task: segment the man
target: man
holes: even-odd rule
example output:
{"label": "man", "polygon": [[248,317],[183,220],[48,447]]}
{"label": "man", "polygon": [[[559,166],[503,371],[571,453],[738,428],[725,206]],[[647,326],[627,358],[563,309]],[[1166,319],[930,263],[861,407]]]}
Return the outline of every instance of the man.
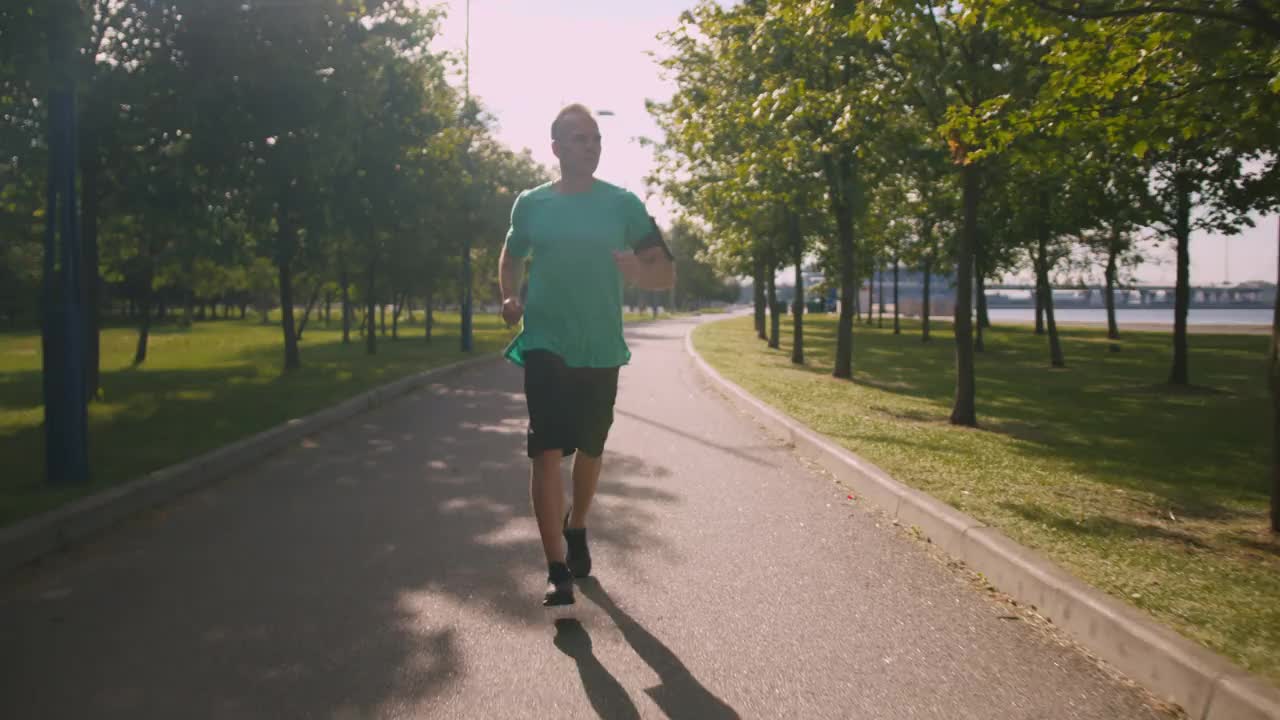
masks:
{"label": "man", "polygon": [[[552,150],[560,162],[561,179],[520,193],[512,208],[511,222],[499,263],[503,318],[510,326],[524,319],[522,331],[507,349],[506,356],[525,370],[524,385],[529,414],[528,455],[532,463],[530,493],[548,567],[548,585],[543,605],[573,604],[573,577],[587,577],[592,567],[586,540],[586,521],[601,471],[604,445],[612,422],[619,367],[631,359],[622,331],[622,282],[646,289],[667,289],[674,284],[674,261],[643,204],[633,193],[594,178],[601,151],[601,136],[589,110],[577,104],[563,108],[552,124]],[[564,513],[560,466],[562,458],[574,454],[572,504]],[[531,261],[526,301],[520,301],[525,258]]]}

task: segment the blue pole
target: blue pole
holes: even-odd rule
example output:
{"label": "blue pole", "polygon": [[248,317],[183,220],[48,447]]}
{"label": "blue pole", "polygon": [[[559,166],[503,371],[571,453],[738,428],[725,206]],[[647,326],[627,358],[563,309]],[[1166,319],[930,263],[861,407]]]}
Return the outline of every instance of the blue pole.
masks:
{"label": "blue pole", "polygon": [[[464,212],[464,236],[462,266],[462,274],[461,325],[460,329],[461,351],[469,354],[473,348],[472,323],[472,287],[473,283],[471,261],[472,240],[471,235],[473,227],[470,214],[470,185],[463,192]],[[470,14],[470,0],[466,2],[465,61],[465,96],[463,118],[464,122],[470,122],[469,59]],[[464,158],[468,172],[467,182],[471,183],[470,140]]]}
{"label": "blue pole", "polygon": [[[49,94],[48,135],[50,156],[45,241],[42,339],[47,483],[61,485],[88,482],[86,382],[85,373],[86,331],[82,276],[82,252],[75,199],[76,137],[76,117],[73,82],[69,73],[54,82]],[[71,54],[55,14],[53,18],[51,52],[54,68],[70,68]]]}

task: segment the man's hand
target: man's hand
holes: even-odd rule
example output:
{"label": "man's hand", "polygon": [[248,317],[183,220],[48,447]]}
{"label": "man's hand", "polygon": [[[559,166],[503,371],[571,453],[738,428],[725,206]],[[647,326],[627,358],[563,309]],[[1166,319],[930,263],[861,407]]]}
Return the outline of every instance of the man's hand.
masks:
{"label": "man's hand", "polygon": [[643,265],[641,259],[635,254],[631,252],[621,251],[614,251],[613,256],[615,263],[622,275],[626,283],[630,285],[636,285],[640,275],[643,270]]}
{"label": "man's hand", "polygon": [[636,252],[615,251],[613,254],[615,263],[628,284],[642,289],[661,290],[670,288],[674,278],[674,268],[661,247],[650,247]]}
{"label": "man's hand", "polygon": [[504,300],[501,310],[501,314],[504,321],[508,327],[513,326],[520,322],[524,309],[522,304],[519,299],[514,297]]}

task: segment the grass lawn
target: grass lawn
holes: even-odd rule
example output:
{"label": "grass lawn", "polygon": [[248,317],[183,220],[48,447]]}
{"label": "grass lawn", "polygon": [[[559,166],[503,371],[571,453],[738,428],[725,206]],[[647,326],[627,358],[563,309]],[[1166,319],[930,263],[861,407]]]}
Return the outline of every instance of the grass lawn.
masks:
{"label": "grass lawn", "polygon": [[1266,531],[1271,422],[1265,372],[1268,336],[1193,335],[1190,340],[1193,389],[1174,391],[1164,384],[1172,357],[1169,333],[1125,333],[1121,353],[1111,354],[1103,330],[1063,329],[1067,369],[1049,369],[1047,340],[1022,327],[995,328],[986,334],[987,352],[978,355],[977,404],[980,430],[953,427],[947,422],[954,393],[954,346],[949,325],[935,326],[933,343],[922,345],[918,323],[905,323],[902,334],[855,325],[853,382],[832,379],[836,318],[828,315],[806,317],[806,367],[790,364],[790,322],[784,323],[783,350],[770,350],[755,337],[750,316],[698,327],[694,343],[709,362],[734,382],[876,464],[902,482],[921,489],[1044,553],[1084,580],[1140,608],[1187,635],[1280,684],[1280,543]]}
{"label": "grass lawn", "polygon": [[[0,333],[0,468],[0,526],[5,526],[103,488],[185,460],[273,426],[335,404],[361,392],[427,368],[460,361],[457,313],[438,313],[432,344],[425,343],[419,314],[415,327],[402,327],[400,341],[380,338],[377,356],[369,356],[358,334],[344,347],[339,329],[326,330],[315,318],[308,324],[301,347],[303,369],[284,376],[281,329],[255,321],[224,320],[196,323],[190,330],[167,325],[152,330],[147,361],[141,368],[131,368],[137,330],[121,327],[102,331],[102,399],[90,405],[90,458],[95,477],[87,487],[52,490],[43,483],[44,444],[39,332]],[[474,328],[476,354],[501,350],[511,336],[494,315],[476,315]]]}

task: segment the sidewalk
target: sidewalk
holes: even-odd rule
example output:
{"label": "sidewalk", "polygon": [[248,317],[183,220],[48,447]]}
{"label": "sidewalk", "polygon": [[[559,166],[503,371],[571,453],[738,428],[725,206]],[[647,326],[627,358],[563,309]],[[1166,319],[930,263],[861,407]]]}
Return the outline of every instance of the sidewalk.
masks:
{"label": "sidewalk", "polygon": [[629,329],[635,362],[623,371],[616,422],[591,532],[598,581],[583,582],[576,607],[549,612],[537,605],[545,578],[527,495],[523,402],[518,369],[497,364],[476,368],[309,439],[239,476],[208,488],[0,587],[0,690],[7,716],[51,718],[534,717],[1158,718],[1139,692],[1115,680],[1084,656],[972,586],[918,545],[848,501],[706,387],[682,348],[690,320],[675,320]]}

